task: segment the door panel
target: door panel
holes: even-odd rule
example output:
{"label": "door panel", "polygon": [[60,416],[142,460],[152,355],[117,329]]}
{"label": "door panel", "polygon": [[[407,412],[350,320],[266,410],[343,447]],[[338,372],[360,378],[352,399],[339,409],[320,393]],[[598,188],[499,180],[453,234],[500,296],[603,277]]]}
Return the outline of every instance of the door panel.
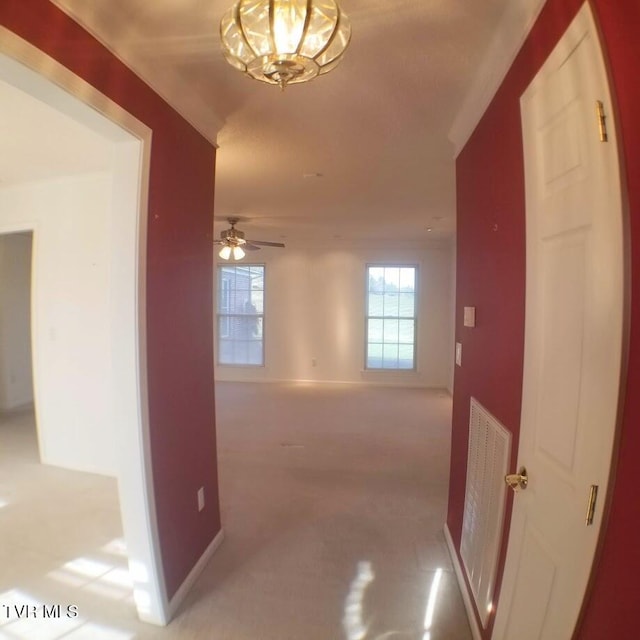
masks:
{"label": "door panel", "polygon": [[[576,441],[579,422],[580,390],[584,333],[585,263],[585,233],[577,233],[545,241],[541,249],[540,317],[541,368],[544,375],[540,375],[537,413],[536,446],[539,454],[545,454],[560,467],[565,474],[572,475],[574,471]],[[563,309],[562,315],[556,312],[561,304]],[[561,430],[556,425],[564,425]]]}
{"label": "door panel", "polygon": [[[601,498],[606,495],[616,423],[621,370],[624,296],[622,214],[619,171],[606,74],[592,16],[587,2],[521,99],[521,109],[525,162],[527,277],[523,394],[518,463],[528,468],[529,486],[515,496],[506,565],[493,634],[494,640],[522,639],[570,640],[577,621],[592,566],[604,507],[598,503],[592,525],[587,526],[585,518],[591,485],[598,485]],[[597,101],[602,101],[609,116],[609,142],[600,139],[596,109]]]}
{"label": "door panel", "polygon": [[[554,585],[557,563],[541,541],[543,537],[536,533],[534,528],[525,526],[523,530],[524,538],[520,544],[521,554],[519,560],[519,574],[526,578],[518,580],[508,621],[506,637],[521,640],[535,640],[541,636],[542,630]],[[532,603],[529,583],[537,584],[543,597],[537,598]],[[530,623],[522,627],[522,620],[529,619]]]}

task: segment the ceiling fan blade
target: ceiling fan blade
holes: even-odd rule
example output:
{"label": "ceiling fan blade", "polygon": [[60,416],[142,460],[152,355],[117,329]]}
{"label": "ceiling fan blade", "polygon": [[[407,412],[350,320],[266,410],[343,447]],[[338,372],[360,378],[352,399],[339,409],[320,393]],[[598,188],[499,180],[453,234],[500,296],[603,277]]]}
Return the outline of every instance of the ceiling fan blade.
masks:
{"label": "ceiling fan blade", "polygon": [[215,245],[220,245],[227,244],[224,241],[220,240],[214,240],[213,243]]}
{"label": "ceiling fan blade", "polygon": [[255,245],[267,246],[274,247],[285,248],[285,245],[282,243],[270,242],[266,241],[248,240],[246,241],[249,242]]}
{"label": "ceiling fan blade", "polygon": [[246,250],[247,251],[255,251],[260,250],[260,247],[247,241],[245,243],[241,245],[242,249]]}

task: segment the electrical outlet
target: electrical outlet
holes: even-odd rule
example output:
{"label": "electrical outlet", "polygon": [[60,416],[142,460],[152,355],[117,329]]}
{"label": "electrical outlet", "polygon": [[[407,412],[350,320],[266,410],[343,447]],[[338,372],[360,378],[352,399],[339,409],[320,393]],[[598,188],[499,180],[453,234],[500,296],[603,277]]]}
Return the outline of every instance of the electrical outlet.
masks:
{"label": "electrical outlet", "polygon": [[205,504],[204,491],[204,487],[201,487],[197,492],[198,511],[202,511],[204,508]]}

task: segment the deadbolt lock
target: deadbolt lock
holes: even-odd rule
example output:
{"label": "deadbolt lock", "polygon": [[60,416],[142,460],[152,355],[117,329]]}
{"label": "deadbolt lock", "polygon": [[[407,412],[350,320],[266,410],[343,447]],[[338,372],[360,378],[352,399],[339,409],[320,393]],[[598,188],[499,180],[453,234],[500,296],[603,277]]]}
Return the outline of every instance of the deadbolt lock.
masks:
{"label": "deadbolt lock", "polygon": [[528,485],[528,477],[526,468],[523,465],[519,470],[517,474],[509,474],[505,476],[505,483],[515,492],[526,489]]}

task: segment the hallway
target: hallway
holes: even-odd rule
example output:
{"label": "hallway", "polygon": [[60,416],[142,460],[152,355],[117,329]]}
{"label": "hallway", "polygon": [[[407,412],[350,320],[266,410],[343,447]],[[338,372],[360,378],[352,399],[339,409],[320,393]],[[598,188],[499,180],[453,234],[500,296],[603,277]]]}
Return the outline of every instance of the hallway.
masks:
{"label": "hallway", "polygon": [[[12,588],[50,598],[44,601],[78,604],[80,616],[95,627],[62,628],[63,621],[48,621],[48,638],[107,640],[151,639],[282,640],[468,640],[471,636],[442,533],[446,513],[451,401],[446,393],[413,389],[345,385],[217,383],[216,390],[221,497],[225,539],[169,627],[160,629],[137,622],[120,564],[119,599],[85,591],[58,591],[53,601],[41,587],[49,582],[56,562],[47,562],[42,549],[35,554],[21,551],[3,559],[2,593]],[[112,479],[39,466],[50,477],[72,475],[76,478],[67,488],[90,498],[92,517],[82,518],[69,510],[73,499],[41,500],[40,508],[51,517],[64,544],[58,565],[83,557],[105,561],[104,545],[120,536],[115,484]],[[2,487],[18,499],[27,469],[37,472],[35,439],[0,426]],[[28,540],[28,522],[11,514],[20,504],[0,509],[2,535],[21,526]],[[13,640],[37,637],[17,633],[14,625],[0,623],[0,639]],[[95,554],[83,542],[82,528],[95,534]],[[51,480],[39,485],[42,494]]]}
{"label": "hallway", "polygon": [[[442,392],[413,389],[351,385],[218,383],[216,388],[222,515],[226,538],[196,590],[212,593],[210,604],[220,639],[309,640],[466,640],[471,637],[461,599],[441,531],[446,515],[449,452],[450,397]],[[431,628],[424,628],[428,600],[437,570],[442,569]],[[207,604],[198,601],[189,615],[204,614]]]}

